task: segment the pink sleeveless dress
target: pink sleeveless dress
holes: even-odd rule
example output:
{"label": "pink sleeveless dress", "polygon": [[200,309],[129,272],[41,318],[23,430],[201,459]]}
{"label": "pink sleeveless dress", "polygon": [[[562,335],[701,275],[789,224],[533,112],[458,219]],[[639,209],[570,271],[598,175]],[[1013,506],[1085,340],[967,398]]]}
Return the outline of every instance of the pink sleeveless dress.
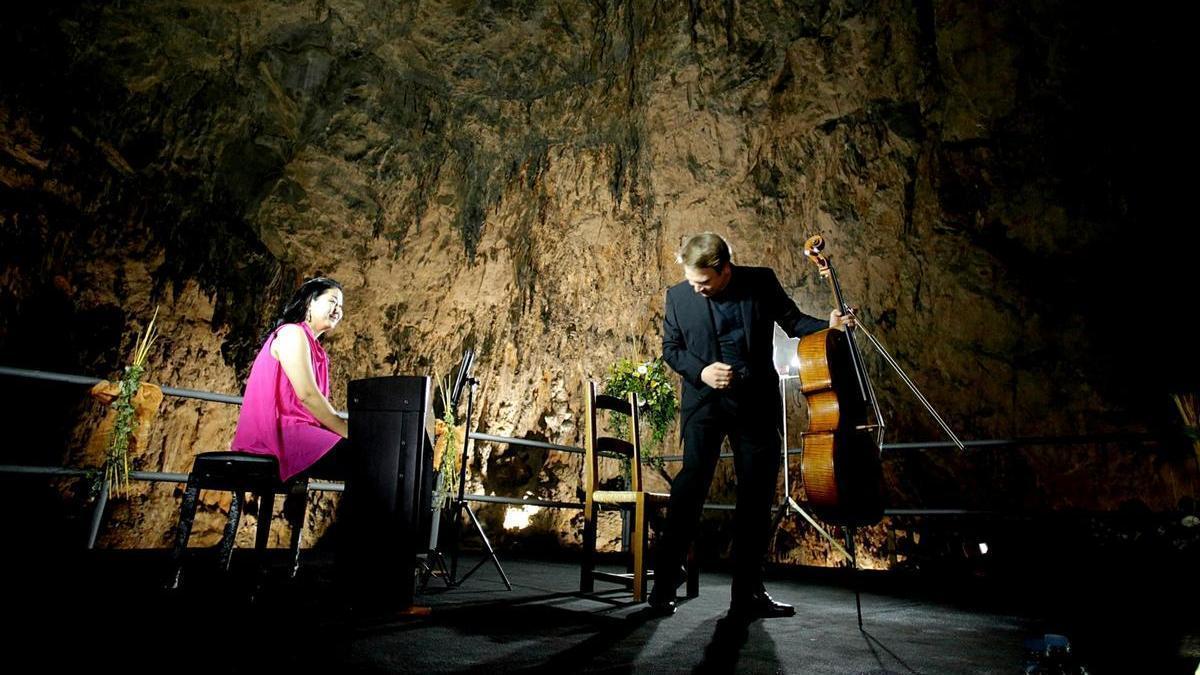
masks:
{"label": "pink sleeveless dress", "polygon": [[[236,451],[277,457],[281,481],[286,481],[314,464],[342,438],[338,434],[322,426],[299,400],[279,361],[270,354],[271,347],[278,333],[278,327],[268,338],[253,363],[247,382],[240,414],[231,449]],[[328,356],[306,323],[300,322],[309,342],[313,370],[318,388],[327,398],[329,394]]]}

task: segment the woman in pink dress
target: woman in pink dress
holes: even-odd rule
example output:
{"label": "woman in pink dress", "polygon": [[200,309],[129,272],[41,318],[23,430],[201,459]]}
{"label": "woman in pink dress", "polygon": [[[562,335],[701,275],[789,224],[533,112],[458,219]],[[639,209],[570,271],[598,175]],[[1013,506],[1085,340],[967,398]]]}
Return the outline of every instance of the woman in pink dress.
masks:
{"label": "woman in pink dress", "polygon": [[345,477],[337,458],[347,452],[348,425],[329,402],[328,358],[318,339],[338,325],[343,315],[343,295],[340,283],[328,278],[318,277],[305,282],[293,295],[253,363],[247,382],[237,427],[231,450],[277,457],[281,481],[316,477],[341,479]]}

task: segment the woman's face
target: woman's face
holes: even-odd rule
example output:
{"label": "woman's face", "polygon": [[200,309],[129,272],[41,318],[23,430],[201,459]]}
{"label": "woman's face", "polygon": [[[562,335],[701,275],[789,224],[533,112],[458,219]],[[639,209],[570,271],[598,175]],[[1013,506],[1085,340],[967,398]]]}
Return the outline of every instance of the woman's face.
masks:
{"label": "woman's face", "polygon": [[319,334],[331,330],[337,326],[343,316],[343,294],[341,290],[335,289],[330,289],[325,291],[311,301],[308,310],[308,320],[315,334]]}

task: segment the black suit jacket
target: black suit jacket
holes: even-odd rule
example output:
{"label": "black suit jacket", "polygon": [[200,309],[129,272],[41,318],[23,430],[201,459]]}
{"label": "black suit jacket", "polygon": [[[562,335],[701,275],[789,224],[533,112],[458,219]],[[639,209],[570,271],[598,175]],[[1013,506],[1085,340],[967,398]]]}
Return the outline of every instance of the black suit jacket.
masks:
{"label": "black suit jacket", "polygon": [[[744,298],[740,302],[747,345],[749,377],[738,385],[738,395],[755,410],[770,416],[778,427],[781,417],[778,378],[773,361],[773,323],[778,323],[789,336],[797,337],[828,328],[828,322],[802,313],[787,295],[773,271],[769,268],[734,266],[733,275],[740,287]],[[684,426],[699,407],[717,400],[717,391],[703,383],[700,376],[703,369],[720,358],[720,350],[713,322],[709,300],[694,292],[686,280],[670,288],[666,293],[663,339],[663,360],[683,377],[681,415]]]}

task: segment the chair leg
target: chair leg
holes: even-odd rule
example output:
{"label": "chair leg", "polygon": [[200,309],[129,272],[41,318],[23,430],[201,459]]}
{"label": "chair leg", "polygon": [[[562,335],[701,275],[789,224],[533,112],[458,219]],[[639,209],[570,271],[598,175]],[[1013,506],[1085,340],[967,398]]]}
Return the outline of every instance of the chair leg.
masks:
{"label": "chair leg", "polygon": [[[619,511],[622,523],[621,538],[621,553],[625,554],[630,552],[633,533],[633,525],[631,519],[633,515],[628,509],[623,509]],[[628,566],[626,571],[633,571]]]}
{"label": "chair leg", "polygon": [[175,568],[172,577],[165,586],[169,589],[178,589],[181,583],[183,567],[183,562],[194,521],[199,489],[199,477],[192,472],[189,476],[181,503],[179,519],[177,524],[172,559]]}
{"label": "chair leg", "polygon": [[219,561],[222,572],[229,572],[231,563],[232,552],[235,546],[236,535],[240,520],[244,496],[240,490],[235,490],[230,505],[229,515],[220,545]]}
{"label": "chair leg", "polygon": [[273,492],[267,491],[258,494],[259,507],[256,516],[257,520],[255,542],[255,550],[260,553],[265,550],[269,542],[269,537],[271,522],[274,506],[275,496]]}
{"label": "chair leg", "polygon": [[265,490],[257,495],[259,502],[255,538],[255,561],[260,575],[265,568],[265,554],[268,542],[275,499],[275,493],[269,490]]}
{"label": "chair leg", "polygon": [[645,551],[647,518],[645,493],[638,493],[632,524],[631,540],[633,557],[632,595],[635,602],[640,602],[646,599],[646,573],[644,555]]}
{"label": "chair leg", "polygon": [[596,515],[594,507],[584,509],[583,551],[583,558],[581,568],[580,592],[594,592],[594,575],[596,536]]}
{"label": "chair leg", "polygon": [[292,485],[286,498],[284,510],[291,529],[289,550],[290,560],[289,579],[297,576],[300,564],[300,544],[306,518],[308,491],[307,481],[298,482]]}

